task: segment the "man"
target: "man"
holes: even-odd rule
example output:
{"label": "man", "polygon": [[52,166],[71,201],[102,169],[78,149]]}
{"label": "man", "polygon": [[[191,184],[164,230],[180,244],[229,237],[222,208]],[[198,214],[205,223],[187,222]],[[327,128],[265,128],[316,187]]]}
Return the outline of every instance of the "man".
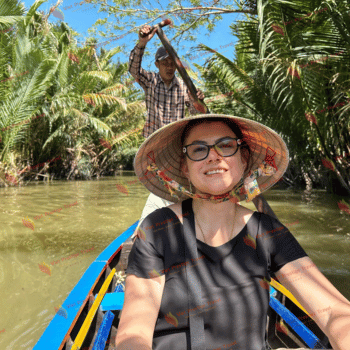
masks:
{"label": "man", "polygon": [[[155,64],[159,71],[157,73],[147,71],[140,67],[146,44],[151,40],[156,32],[156,28],[151,32],[151,26],[145,24],[139,32],[139,42],[131,52],[129,63],[129,71],[145,92],[147,112],[147,120],[144,127],[143,136],[147,137],[161,127],[179,119],[184,118],[185,110],[185,105],[189,108],[190,114],[197,114],[198,112],[193,106],[193,100],[183,81],[179,79],[175,76],[176,67],[172,59],[168,54],[164,47],[160,47],[157,51],[155,57]],[[205,98],[200,89],[196,95],[201,99]],[[141,34],[145,35],[143,38]]]}
{"label": "man", "polygon": [[[198,112],[193,106],[194,101],[183,81],[175,76],[176,67],[172,59],[163,46],[157,50],[155,57],[155,64],[159,72],[151,72],[144,70],[141,66],[142,59],[146,45],[153,37],[156,32],[156,28],[152,31],[150,25],[144,25],[139,32],[139,40],[136,46],[131,52],[129,62],[129,71],[145,92],[146,105],[147,111],[147,119],[143,131],[143,136],[147,138],[155,131],[163,126],[180,119],[184,118],[186,105],[189,109],[190,114],[198,114]],[[151,193],[146,203],[140,219],[140,223],[149,214],[158,208],[174,204]],[[203,99],[204,95],[199,89],[197,93],[198,98]]]}

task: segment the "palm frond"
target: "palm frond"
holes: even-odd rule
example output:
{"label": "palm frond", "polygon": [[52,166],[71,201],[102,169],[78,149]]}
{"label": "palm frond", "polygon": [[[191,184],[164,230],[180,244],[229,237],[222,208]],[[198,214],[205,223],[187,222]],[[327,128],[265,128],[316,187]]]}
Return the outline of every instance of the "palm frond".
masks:
{"label": "palm frond", "polygon": [[112,76],[109,72],[103,71],[91,71],[83,73],[89,76],[96,78],[106,83],[110,82],[112,80]]}

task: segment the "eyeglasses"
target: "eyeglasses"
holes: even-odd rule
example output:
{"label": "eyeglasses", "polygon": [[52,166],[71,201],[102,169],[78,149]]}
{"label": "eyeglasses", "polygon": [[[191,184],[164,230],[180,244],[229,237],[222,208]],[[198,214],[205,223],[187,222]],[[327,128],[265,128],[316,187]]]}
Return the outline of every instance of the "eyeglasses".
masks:
{"label": "eyeglasses", "polygon": [[220,140],[216,143],[212,145],[194,143],[183,147],[183,153],[185,153],[190,160],[197,161],[205,160],[208,156],[211,148],[214,148],[219,155],[223,157],[229,157],[234,155],[238,150],[239,146],[241,146],[242,140],[235,138],[227,137]]}

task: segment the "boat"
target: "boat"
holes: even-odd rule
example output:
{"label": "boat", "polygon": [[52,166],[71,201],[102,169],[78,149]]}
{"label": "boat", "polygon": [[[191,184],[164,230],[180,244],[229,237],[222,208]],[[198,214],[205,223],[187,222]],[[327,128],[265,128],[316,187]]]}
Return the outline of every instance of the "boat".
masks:
{"label": "boat", "polygon": [[[132,245],[131,237],[137,226],[138,220],[111,243],[95,260],[88,268],[66,299],[32,350],[115,350],[115,340],[124,299],[124,284],[127,261]],[[267,322],[267,343],[273,349],[281,347],[291,349],[300,347],[314,349],[332,349],[328,339],[289,291],[273,279],[269,284],[266,280],[264,286],[270,290],[270,303]]]}

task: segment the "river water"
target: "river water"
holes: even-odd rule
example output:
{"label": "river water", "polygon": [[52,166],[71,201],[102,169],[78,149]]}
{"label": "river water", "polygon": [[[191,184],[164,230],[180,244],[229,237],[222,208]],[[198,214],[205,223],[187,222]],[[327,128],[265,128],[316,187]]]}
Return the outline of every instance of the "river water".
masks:
{"label": "river water", "polygon": [[[34,183],[21,187],[1,188],[0,217],[1,228],[0,235],[0,350],[31,350],[39,338],[59,307],[87,268],[102,251],[140,216],[148,194],[147,190],[138,182],[132,172],[125,172],[119,176],[92,181],[55,181],[48,183]],[[310,193],[275,190],[269,190],[265,196],[282,223],[286,224],[318,267],[345,296],[350,300],[350,215],[340,211],[337,205],[339,197],[327,194],[323,191],[314,191]],[[247,207],[254,210],[254,206],[250,203]]]}

